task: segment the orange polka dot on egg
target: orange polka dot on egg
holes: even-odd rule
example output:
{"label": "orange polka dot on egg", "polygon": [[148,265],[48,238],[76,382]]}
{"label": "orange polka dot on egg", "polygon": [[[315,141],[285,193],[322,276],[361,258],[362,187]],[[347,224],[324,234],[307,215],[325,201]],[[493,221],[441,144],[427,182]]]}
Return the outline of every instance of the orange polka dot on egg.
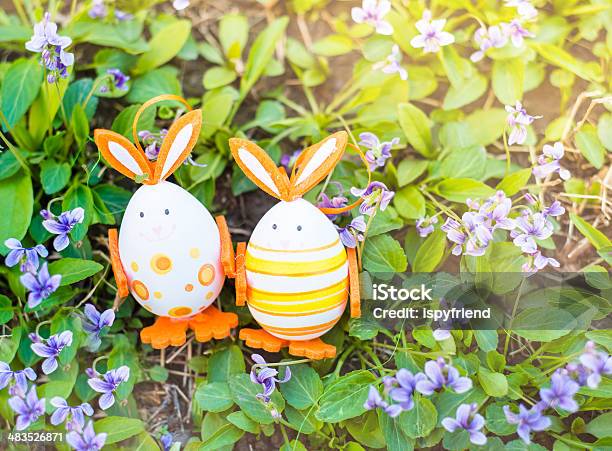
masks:
{"label": "orange polka dot on egg", "polygon": [[138,280],[134,280],[132,283],[132,289],[136,294],[139,297],[144,300],[148,300],[149,298],[149,292],[147,288],[144,283]]}
{"label": "orange polka dot on egg", "polygon": [[162,297],[162,293],[158,291],[155,291],[153,294],[156,299],[161,299]]}
{"label": "orange polka dot on egg", "polygon": [[172,270],[173,264],[171,258],[164,254],[156,254],[151,258],[150,265],[154,272],[161,275],[166,274]]}
{"label": "orange polka dot on egg", "polygon": [[182,306],[178,306],[180,307],[175,307],[169,310],[168,315],[172,317],[183,317],[188,315],[192,313],[192,309],[190,307]]}
{"label": "orange polka dot on egg", "polygon": [[131,269],[135,272],[136,272],[140,269],[139,268],[138,264],[134,261],[132,261],[130,267],[131,265]]}
{"label": "orange polka dot on egg", "polygon": [[210,300],[213,296],[213,292],[211,291],[209,291],[206,295],[206,300]]}
{"label": "orange polka dot on egg", "polygon": [[185,290],[185,291],[189,292],[193,291],[194,287],[193,285],[189,283],[190,284],[186,284],[184,288]]}
{"label": "orange polka dot on egg", "polygon": [[190,256],[193,258],[198,258],[200,255],[200,250],[197,248],[194,248],[190,249]]}
{"label": "orange polka dot on egg", "polygon": [[198,279],[200,283],[204,286],[210,285],[213,281],[215,276],[215,272],[214,267],[210,264],[204,264],[198,272]]}

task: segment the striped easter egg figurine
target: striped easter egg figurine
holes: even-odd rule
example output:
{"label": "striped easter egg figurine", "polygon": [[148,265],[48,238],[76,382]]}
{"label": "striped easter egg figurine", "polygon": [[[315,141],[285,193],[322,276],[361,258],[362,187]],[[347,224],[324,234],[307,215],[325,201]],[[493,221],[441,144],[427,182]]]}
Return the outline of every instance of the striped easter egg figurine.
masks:
{"label": "striped easter egg figurine", "polygon": [[239,336],[248,346],[276,353],[287,346],[290,354],[315,359],[335,357],[336,349],[319,338],[333,327],[342,316],[350,296],[351,317],[360,317],[360,301],[357,262],[355,249],[345,249],[336,228],[321,210],[301,197],[329,174],[343,155],[347,142],[347,132],[338,132],[303,151],[297,160],[290,179],[283,168],[278,168],[265,151],[252,142],[236,138],[230,139],[230,148],[235,160],[246,176],[267,193],[279,199],[279,203],[270,209],[257,224],[248,243],[238,243],[236,262],[236,301],[239,306],[246,302],[253,317],[263,329],[241,329]]}

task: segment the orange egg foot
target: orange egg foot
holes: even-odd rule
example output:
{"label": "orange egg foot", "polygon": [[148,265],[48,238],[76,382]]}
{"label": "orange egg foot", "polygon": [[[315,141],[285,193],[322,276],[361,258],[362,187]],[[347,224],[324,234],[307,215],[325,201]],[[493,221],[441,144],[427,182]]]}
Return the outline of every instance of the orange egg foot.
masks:
{"label": "orange egg foot", "polygon": [[328,358],[332,358],[336,356],[336,350],[335,346],[324,343],[320,338],[303,341],[291,341],[289,347],[289,354],[296,356],[305,357],[310,359],[317,360]]}
{"label": "orange egg foot", "polygon": [[215,307],[211,305],[202,312],[191,318],[188,323],[188,327],[194,332],[196,340],[200,342],[207,342],[213,338],[218,339],[222,339],[229,336],[233,328],[237,327],[238,323],[238,318],[236,314],[228,312],[222,312]]}
{"label": "orange egg foot", "polygon": [[262,349],[269,352],[278,352],[283,348],[289,346],[289,341],[274,336],[262,329],[251,329],[247,328],[240,330],[239,339],[244,340],[246,345],[251,348]]}
{"label": "orange egg foot", "polygon": [[163,349],[169,346],[182,346],[186,341],[186,331],[189,323],[185,321],[179,321],[166,317],[158,317],[153,325],[143,328],[140,333],[140,336],[143,343],[150,344],[155,349]]}

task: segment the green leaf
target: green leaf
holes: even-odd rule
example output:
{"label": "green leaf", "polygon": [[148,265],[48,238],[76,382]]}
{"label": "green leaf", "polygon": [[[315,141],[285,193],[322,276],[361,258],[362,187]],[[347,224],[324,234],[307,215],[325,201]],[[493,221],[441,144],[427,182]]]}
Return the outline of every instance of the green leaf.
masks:
{"label": "green leaf", "polygon": [[583,219],[575,213],[570,213],[570,218],[572,222],[576,227],[588,240],[597,250],[610,246],[612,244],[609,239],[605,235]]}
{"label": "green leaf", "polygon": [[514,319],[512,326],[513,332],[518,335],[529,340],[544,342],[548,342],[566,335],[576,327],[576,321],[573,315],[568,311],[552,307],[545,307],[541,308],[528,308],[520,312]]}
{"label": "green leaf", "polygon": [[504,403],[494,403],[487,406],[485,417],[486,419],[487,429],[497,435],[503,436],[512,434],[516,431],[516,427],[508,423],[503,408]]}
{"label": "green leaf", "polygon": [[210,382],[206,383],[203,383],[198,386],[195,393],[195,399],[202,410],[213,412],[222,412],[230,408],[233,404],[229,387],[228,382]]}
{"label": "green leaf", "polygon": [[78,207],[83,208],[84,212],[84,217],[82,223],[76,224],[70,233],[71,236],[74,240],[79,241],[85,238],[87,230],[93,219],[93,212],[94,206],[93,199],[90,188],[88,186],[80,184],[75,184],[67,191],[62,202],[62,211],[72,210]]}
{"label": "green leaf", "polygon": [[397,168],[397,179],[399,187],[404,187],[412,182],[422,175],[427,168],[430,163],[426,160],[416,160],[407,158],[402,160],[399,164]]}
{"label": "green leaf", "polygon": [[407,186],[396,192],[396,193],[393,199],[393,203],[398,213],[403,217],[407,219],[417,219],[425,216],[425,199],[419,190],[414,186]]}
{"label": "green leaf", "polygon": [[14,311],[11,300],[7,297],[3,295],[0,295],[0,325],[8,323],[12,319],[14,315]]}
{"label": "green leaf", "polygon": [[612,437],[612,412],[607,412],[593,418],[586,426],[586,432],[598,438]]}
{"label": "green leaf", "polygon": [[492,75],[492,83],[494,92],[499,101],[503,104],[510,105],[514,105],[516,101],[522,99],[523,93],[525,70],[525,64],[521,58],[512,58],[496,60],[493,62]]}
{"label": "green leaf", "polygon": [[362,415],[345,421],[346,428],[353,438],[355,438],[359,443],[372,448],[383,448],[385,445],[385,439],[379,424],[378,416],[376,411],[369,411]]}
{"label": "green leaf", "polygon": [[102,433],[106,433],[107,435],[105,445],[109,445],[115,443],[120,442],[145,431],[145,423],[139,419],[116,416],[111,416],[95,421],[94,425],[94,429],[97,434]]}
{"label": "green leaf", "polygon": [[235,345],[232,345],[214,353],[209,360],[209,366],[208,382],[227,382],[232,375],[244,373],[245,369],[245,365],[242,353],[239,347]]}
{"label": "green leaf", "polygon": [[418,249],[412,266],[413,272],[433,272],[443,259],[446,246],[446,236],[444,232],[436,228],[433,233],[428,236]]}
{"label": "green leaf", "polygon": [[487,78],[477,72],[471,77],[464,81],[461,85],[456,87],[451,85],[446,94],[443,103],[443,110],[450,110],[460,108],[475,101],[483,95],[487,88]]}
{"label": "green leaf", "polygon": [[41,183],[46,194],[53,194],[58,192],[64,188],[70,180],[71,170],[69,163],[59,163],[50,159],[42,161],[40,165],[41,169]]}
{"label": "green leaf", "polygon": [[233,70],[223,67],[217,67],[219,66],[208,69],[205,73],[203,79],[203,85],[205,89],[210,90],[218,88],[229,84],[233,82],[236,78],[236,74]]}
{"label": "green leaf", "polygon": [[245,47],[248,39],[249,29],[249,25],[247,17],[241,14],[230,13],[224,15],[219,22],[219,40],[224,53],[229,60],[241,58],[242,51]]}
{"label": "green leaf", "polygon": [[2,213],[0,216],[0,253],[5,254],[9,250],[3,243],[10,238],[14,238],[21,240],[25,235],[29,226],[33,210],[33,196],[31,179],[29,175],[24,175],[21,171],[10,177],[0,181],[0,210]]}
{"label": "green leaf", "polygon": [[597,169],[601,169],[605,161],[606,151],[603,146],[598,137],[597,131],[594,126],[587,124],[582,127],[581,130],[576,133],[575,138],[576,145],[584,157]]}
{"label": "green leaf", "polygon": [[73,108],[71,116],[71,121],[73,133],[80,150],[86,144],[89,134],[90,129],[87,115],[80,104],[76,104]]}
{"label": "green leaf", "polygon": [[489,396],[500,397],[505,396],[508,391],[508,382],[505,376],[501,373],[491,371],[484,367],[480,367],[478,374],[478,379],[483,389]]}
{"label": "green leaf", "polygon": [[247,416],[241,411],[236,411],[238,412],[233,412],[226,417],[228,421],[237,427],[247,432],[255,434],[259,434],[259,425],[254,421]]}
{"label": "green leaf", "polygon": [[387,273],[400,272],[405,272],[407,265],[406,257],[400,244],[389,235],[379,235],[367,239],[365,246],[363,258],[363,264],[366,269],[371,272]]}
{"label": "green leaf", "polygon": [[438,171],[435,175],[444,178],[458,178],[467,177],[475,179],[481,179],[484,175],[486,167],[486,160],[487,156],[485,148],[481,146],[472,146],[465,148],[458,148],[451,151],[442,161]]}
{"label": "green leaf", "polygon": [[25,114],[38,95],[43,79],[43,69],[37,58],[30,59],[19,59],[13,62],[4,76],[0,92],[1,106],[1,110],[4,116],[0,122],[4,130],[13,128]]}
{"label": "green leaf", "polygon": [[10,336],[4,336],[0,337],[0,361],[11,362],[16,354],[20,344],[22,332],[22,328],[23,327],[19,326],[12,329]]}
{"label": "green leaf", "polygon": [[263,31],[259,33],[250,50],[243,77],[241,83],[240,90],[243,96],[250,90],[261,76],[273,57],[275,47],[280,40],[287,26],[289,21],[288,17],[282,17],[277,19],[266,27]]}
{"label": "green leaf", "polygon": [[[3,180],[15,174],[21,167],[20,163],[15,156],[11,150],[0,153],[0,180]],[[16,148],[16,152],[22,153],[23,152]]]}
{"label": "green leaf", "polygon": [[399,417],[400,426],[407,436],[413,438],[426,437],[435,428],[437,421],[437,412],[435,407],[429,399],[418,395],[414,401],[414,407],[407,412],[402,412]]}
{"label": "green leaf", "polygon": [[90,277],[103,269],[103,266],[94,261],[75,258],[70,258],[66,257],[49,264],[49,272],[52,274],[61,274],[62,278],[60,286],[64,286],[72,284]]}
{"label": "green leaf", "polygon": [[143,103],[156,96],[166,94],[182,95],[182,91],[177,69],[169,66],[165,66],[146,73],[135,79],[129,92],[125,99],[130,103]]}
{"label": "green leaf", "polygon": [[588,70],[584,61],[580,61],[575,58],[568,52],[557,45],[541,43],[539,44],[532,44],[532,46],[544,59],[557,66],[563,68],[588,81],[598,81],[601,77],[597,74],[593,74],[592,71]]}
{"label": "green leaf", "polygon": [[232,424],[225,418],[221,415],[216,413],[208,412],[205,416],[201,426],[201,435],[204,442],[200,446],[196,448],[199,451],[204,451],[224,449],[231,449],[233,444],[241,438],[244,432]]}
{"label": "green leaf", "polygon": [[[111,130],[124,136],[133,142],[132,129],[132,125],[136,114],[141,105],[137,104],[135,105],[131,105],[122,110],[115,118],[111,126]],[[152,130],[153,128],[157,109],[149,107],[142,114],[137,125],[137,130]]]}
{"label": "green leaf", "polygon": [[450,201],[461,203],[464,203],[468,198],[477,199],[481,199],[491,197],[495,192],[495,190],[481,182],[470,178],[449,178],[435,185],[434,190],[441,196]]}
{"label": "green leaf", "polygon": [[[242,373],[240,374],[235,374],[229,378],[229,385],[233,401],[237,404],[244,413],[253,420],[261,424],[271,424],[274,420],[269,410],[256,396],[261,390],[261,385],[253,383],[247,374]],[[279,413],[284,409],[284,400],[278,391],[275,391],[271,398],[271,402]],[[213,367],[211,361],[211,369]]]}
{"label": "green leaf", "polygon": [[438,412],[438,426],[440,426],[443,418],[450,417],[455,417],[456,410],[461,404],[482,403],[487,397],[485,393],[480,388],[476,387],[471,390],[460,394],[449,391],[441,392],[434,402]]}
{"label": "green leaf", "polygon": [[612,113],[604,113],[599,119],[597,127],[597,133],[600,140],[603,145],[608,151],[612,151]]}
{"label": "green leaf", "polygon": [[525,168],[507,175],[497,184],[496,189],[501,190],[509,197],[514,195],[526,187],[527,183],[531,176],[532,170],[531,168]]}
{"label": "green leaf", "polygon": [[164,64],[177,55],[187,40],[189,36],[191,28],[191,22],[187,20],[177,20],[167,25],[157,32],[149,42],[149,49],[140,56],[133,71],[135,75],[146,73]]}
{"label": "green leaf", "polygon": [[390,451],[410,451],[414,449],[414,439],[410,438],[404,431],[400,424],[399,418],[392,418],[382,411],[383,410],[378,409],[379,421],[386,442],[387,450]]}
{"label": "green leaf", "polygon": [[410,103],[403,103],[398,105],[398,117],[400,125],[409,144],[425,157],[430,157],[434,155],[431,133],[431,122],[425,113]]}
{"label": "green leaf", "polygon": [[334,423],[355,417],[362,414],[365,410],[363,405],[367,398],[369,387],[375,380],[374,376],[371,372],[364,370],[350,372],[339,378],[327,386],[322,396],[319,401],[319,409],[316,415],[318,419],[325,422]]}
{"label": "green leaf", "polygon": [[498,108],[491,108],[486,110],[479,109],[470,114],[463,122],[469,126],[469,134],[476,144],[483,146],[491,144],[501,137],[506,126],[506,118],[507,114],[505,110]]}
{"label": "green leaf", "polygon": [[403,226],[404,222],[399,216],[395,208],[389,206],[383,211],[378,211],[372,220],[368,232],[368,236],[371,237],[399,229]]}
{"label": "green leaf", "polygon": [[329,35],[313,43],[312,50],[315,54],[328,57],[342,55],[351,51],[353,47],[353,40],[346,36],[335,34],[333,35]]}
{"label": "green leaf", "polygon": [[498,341],[498,335],[496,330],[474,330],[474,335],[480,349],[485,352],[489,352],[497,349]]}
{"label": "green leaf", "polygon": [[280,385],[281,392],[289,405],[299,410],[305,409],[316,403],[323,390],[323,384],[319,376],[315,370],[306,364],[291,365],[291,378],[286,382]]}

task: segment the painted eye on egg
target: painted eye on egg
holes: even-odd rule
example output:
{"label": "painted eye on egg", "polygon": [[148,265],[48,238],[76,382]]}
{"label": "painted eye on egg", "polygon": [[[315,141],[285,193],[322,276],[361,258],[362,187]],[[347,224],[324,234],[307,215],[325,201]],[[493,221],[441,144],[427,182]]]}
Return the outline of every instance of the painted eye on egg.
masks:
{"label": "painted eye on egg", "polygon": [[297,226],[297,231],[301,231],[302,230],[302,226],[300,225]]}
{"label": "painted eye on egg", "polygon": [[141,211],[139,214],[139,215],[142,219],[144,216],[144,212]]}
{"label": "painted eye on egg", "polygon": [[273,224],[272,227],[272,229],[276,230],[277,228],[277,224]]}
{"label": "painted eye on egg", "polygon": [[169,215],[170,212],[169,209],[165,209],[164,211],[165,215]]}

